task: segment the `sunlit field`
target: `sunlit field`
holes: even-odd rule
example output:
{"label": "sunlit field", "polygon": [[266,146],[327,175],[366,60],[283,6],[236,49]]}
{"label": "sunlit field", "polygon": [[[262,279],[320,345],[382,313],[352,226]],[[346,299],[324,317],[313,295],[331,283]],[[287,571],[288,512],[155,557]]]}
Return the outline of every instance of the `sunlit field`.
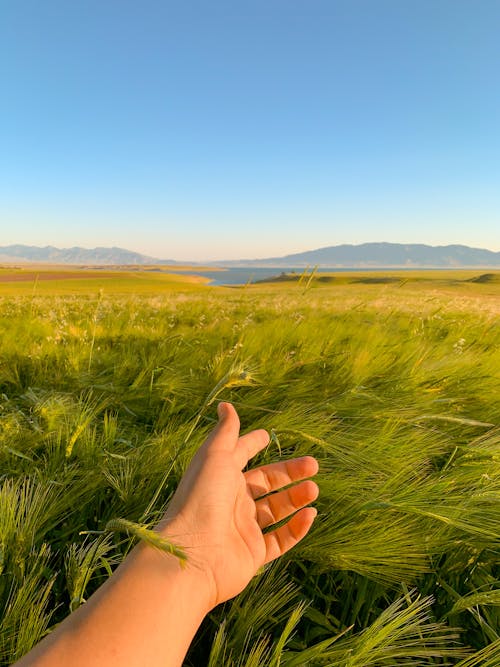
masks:
{"label": "sunlit field", "polygon": [[229,288],[208,286],[202,279],[165,272],[89,270],[62,273],[48,267],[26,278],[29,269],[0,269],[0,618],[0,665],[10,665],[87,598],[106,579],[137,539],[115,529],[119,518],[150,526],[160,517],[192,455],[215,423],[218,400],[232,401],[240,415],[243,430],[266,427],[272,439],[256,464],[310,453],[320,460],[318,517],[309,536],[284,558],[262,571],[239,597],[215,609],[201,627],[184,664],[195,667],[298,667],[309,666],[364,667],[447,665],[499,667],[500,651],[500,272],[403,272],[315,275],[311,272],[272,283]]}

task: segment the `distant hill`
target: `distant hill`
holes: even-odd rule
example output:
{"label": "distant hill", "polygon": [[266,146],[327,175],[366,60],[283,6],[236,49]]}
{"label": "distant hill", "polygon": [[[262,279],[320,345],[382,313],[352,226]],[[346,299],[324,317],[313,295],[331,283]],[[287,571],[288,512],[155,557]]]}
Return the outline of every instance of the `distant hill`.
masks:
{"label": "distant hill", "polygon": [[[370,243],[358,245],[344,245],[332,246],[300,253],[262,259],[224,260],[208,263],[215,266],[228,267],[250,267],[297,268],[317,265],[323,268],[494,268],[500,268],[500,252],[460,245],[432,246],[420,244]],[[180,263],[170,259],[159,259],[117,247],[87,249],[79,247],[60,249],[53,246],[41,247],[21,245],[0,246],[0,263],[29,263],[33,262],[56,264],[95,265],[149,265],[153,264],[174,265]]]}
{"label": "distant hill", "polygon": [[68,264],[85,265],[89,264],[104,265],[135,265],[158,264],[176,264],[175,260],[161,260],[124,249],[116,247],[109,248],[101,247],[90,249],[75,247],[64,249],[60,249],[53,246],[40,247],[23,245],[0,246],[0,262],[8,263],[17,262],[21,263],[30,262],[57,264]]}
{"label": "distant hill", "polygon": [[359,245],[344,245],[332,246],[295,254],[258,260],[244,260],[228,262],[223,261],[216,263],[222,266],[302,267],[316,265],[326,268],[475,268],[481,267],[500,268],[500,253],[487,250],[460,245],[432,246],[420,244],[366,243]]}

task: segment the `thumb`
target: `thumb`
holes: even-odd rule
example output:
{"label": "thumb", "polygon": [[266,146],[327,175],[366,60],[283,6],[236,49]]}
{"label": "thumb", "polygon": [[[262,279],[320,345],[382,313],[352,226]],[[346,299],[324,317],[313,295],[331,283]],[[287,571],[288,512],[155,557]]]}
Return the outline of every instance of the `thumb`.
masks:
{"label": "thumb", "polygon": [[238,419],[238,427],[239,425],[239,418],[236,411],[234,407],[231,403],[222,401],[218,404],[217,408],[217,412],[220,422],[228,418],[235,417]]}
{"label": "thumb", "polygon": [[225,402],[218,403],[217,412],[219,419],[218,423],[214,429],[210,434],[207,441],[207,446],[233,451],[238,441],[240,424],[238,415],[232,404]]}

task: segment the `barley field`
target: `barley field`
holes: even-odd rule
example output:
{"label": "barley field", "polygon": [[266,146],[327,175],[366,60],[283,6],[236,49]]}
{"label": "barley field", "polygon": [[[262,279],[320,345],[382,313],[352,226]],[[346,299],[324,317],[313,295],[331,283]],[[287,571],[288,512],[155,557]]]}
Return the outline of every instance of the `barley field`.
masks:
{"label": "barley field", "polygon": [[446,665],[496,667],[500,666],[500,272],[445,272],[309,275],[245,288],[214,288],[189,277],[126,271],[66,276],[57,273],[12,279],[20,271],[0,270],[0,665],[10,665],[101,585],[139,537],[115,529],[135,523],[151,525],[160,517],[193,453],[215,423],[217,401],[230,400],[239,412],[243,430],[267,428],[272,438],[256,464],[311,453],[320,461],[318,517],[309,536],[286,556],[257,575],[241,595],[211,612],[197,635],[184,664],[195,667],[370,667]]}

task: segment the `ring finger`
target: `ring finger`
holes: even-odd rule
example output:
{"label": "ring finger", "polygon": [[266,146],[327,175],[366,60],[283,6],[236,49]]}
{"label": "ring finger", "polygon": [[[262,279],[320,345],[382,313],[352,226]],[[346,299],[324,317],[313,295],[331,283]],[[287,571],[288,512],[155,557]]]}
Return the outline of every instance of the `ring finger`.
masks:
{"label": "ring finger", "polygon": [[257,521],[261,529],[266,528],[286,518],[298,510],[312,502],[317,498],[319,491],[317,484],[310,480],[305,480],[296,485],[261,498],[255,502],[257,517]]}

